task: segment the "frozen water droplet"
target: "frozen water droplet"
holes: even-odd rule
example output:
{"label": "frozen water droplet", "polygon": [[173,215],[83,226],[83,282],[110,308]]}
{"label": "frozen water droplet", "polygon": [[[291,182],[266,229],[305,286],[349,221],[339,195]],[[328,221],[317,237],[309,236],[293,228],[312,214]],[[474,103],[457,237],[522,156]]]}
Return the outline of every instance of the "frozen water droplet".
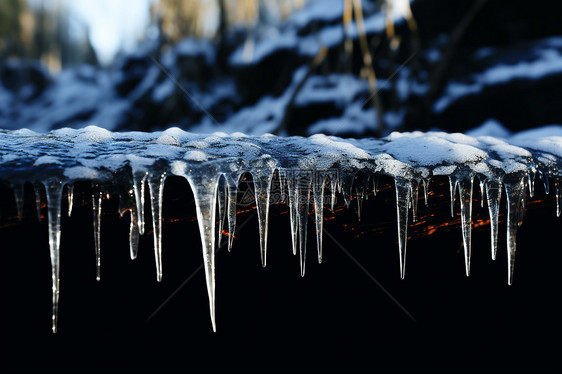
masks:
{"label": "frozen water droplet", "polygon": [[499,206],[501,198],[501,192],[502,188],[501,181],[493,179],[488,179],[485,184],[486,188],[487,201],[490,219],[491,239],[491,256],[494,261],[496,259],[497,251],[498,223],[499,213]]}
{"label": "frozen water droplet", "polygon": [[100,229],[101,223],[102,203],[103,193],[99,186],[92,186],[93,190],[92,198],[93,216],[94,242],[95,246],[96,268],[96,280],[99,281],[101,276],[101,236]]}
{"label": "frozen water droplet", "polygon": [[471,239],[472,217],[472,206],[473,184],[473,176],[469,177],[460,179],[458,183],[459,191],[459,198],[461,209],[461,221],[463,240],[464,249],[465,267],[466,275],[470,276],[471,248]]}
{"label": "frozen water droplet", "polygon": [[60,270],[60,243],[61,229],[60,225],[61,213],[61,204],[63,184],[60,180],[53,178],[43,182],[46,192],[48,216],[48,230],[50,253],[52,284],[52,329],[53,333],[57,333],[58,308],[60,288],[59,276]]}
{"label": "frozen water droplet", "polygon": [[405,276],[406,256],[407,235],[408,221],[408,207],[410,204],[410,198],[411,194],[410,192],[411,186],[408,180],[401,178],[395,178],[396,201],[398,234],[399,250],[399,254],[400,276],[403,280]]}
{"label": "frozen water droplet", "polygon": [[151,199],[151,208],[153,224],[154,249],[157,279],[159,283],[162,279],[162,211],[164,186],[166,175],[165,173],[162,174],[152,175],[148,178],[148,182]]}
{"label": "frozen water droplet", "polygon": [[513,281],[515,255],[516,253],[516,238],[517,230],[520,224],[521,214],[521,202],[524,197],[525,191],[525,185],[524,180],[525,176],[519,175],[506,175],[504,178],[504,183],[506,192],[508,213],[507,232],[507,256],[508,278],[508,284],[511,285]]}

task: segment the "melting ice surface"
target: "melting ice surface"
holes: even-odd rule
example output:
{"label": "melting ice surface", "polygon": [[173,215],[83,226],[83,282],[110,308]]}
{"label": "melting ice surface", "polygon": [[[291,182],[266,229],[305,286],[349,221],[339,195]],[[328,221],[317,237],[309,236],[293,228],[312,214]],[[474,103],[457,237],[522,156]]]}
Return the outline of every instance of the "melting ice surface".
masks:
{"label": "melting ice surface", "polygon": [[[554,126],[526,131],[504,139],[487,136],[473,137],[457,133],[432,132],[394,133],[383,139],[345,139],[322,135],[306,137],[248,136],[241,133],[200,135],[174,128],[154,133],[130,132],[116,133],[92,126],[81,129],[62,129],[43,134],[24,129],[14,131],[0,130],[0,179],[13,188],[20,217],[23,210],[23,184],[28,181],[34,184],[39,205],[38,187],[45,186],[47,202],[48,234],[52,272],[52,329],[56,333],[59,292],[61,199],[64,185],[67,189],[71,213],[73,184],[78,181],[91,181],[97,273],[99,280],[101,263],[100,232],[101,200],[105,193],[118,193],[120,197],[120,214],[130,211],[130,251],[132,259],[136,257],[139,235],[144,234],[145,218],[144,196],[148,193],[153,220],[157,281],[162,280],[162,214],[163,188],[166,177],[173,175],[186,178],[193,191],[200,234],[212,325],[215,330],[215,269],[216,217],[218,213],[220,229],[227,220],[229,233],[234,233],[236,222],[236,200],[239,178],[248,171],[253,177],[259,228],[262,266],[266,265],[267,251],[268,216],[272,179],[277,178],[290,209],[291,233],[294,254],[299,253],[302,276],[305,271],[307,223],[311,204],[314,208],[318,260],[322,261],[322,231],[325,185],[333,195],[340,190],[347,204],[353,195],[360,201],[379,175],[391,176],[395,182],[400,277],[405,277],[407,231],[409,210],[415,220],[418,189],[422,183],[427,198],[428,180],[437,175],[449,176],[452,203],[459,194],[466,275],[470,272],[471,248],[471,220],[473,185],[476,177],[486,198],[490,216],[492,259],[496,257],[499,203],[503,192],[507,200],[507,235],[508,283],[512,284],[517,229],[523,217],[527,187],[532,197],[536,172],[548,188],[548,179],[555,180],[558,217],[562,208],[562,197],[559,190],[562,177],[562,127]],[[228,246],[232,246],[233,235],[228,235]]]}

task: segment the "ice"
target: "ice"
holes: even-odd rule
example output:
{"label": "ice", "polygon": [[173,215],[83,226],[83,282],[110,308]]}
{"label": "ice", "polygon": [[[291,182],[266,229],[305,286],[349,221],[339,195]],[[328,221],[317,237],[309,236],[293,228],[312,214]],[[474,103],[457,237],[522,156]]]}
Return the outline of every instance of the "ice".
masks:
{"label": "ice", "polygon": [[[153,133],[131,132],[112,132],[91,126],[83,129],[62,129],[43,134],[21,130],[0,130],[0,180],[13,188],[18,218],[24,215],[24,184],[28,182],[34,187],[38,218],[41,218],[41,190],[44,186],[47,199],[47,218],[52,275],[53,332],[57,329],[59,289],[62,186],[67,186],[68,215],[73,207],[73,187],[76,182],[85,181],[91,184],[97,280],[100,276],[102,205],[104,196],[117,190],[120,197],[119,213],[123,216],[129,210],[129,247],[131,259],[137,256],[140,235],[145,234],[145,190],[148,185],[152,224],[157,281],[162,280],[162,251],[164,187],[167,176],[178,176],[187,179],[194,195],[201,242],[212,326],[216,330],[215,309],[215,249],[228,225],[228,250],[232,248],[236,228],[237,198],[241,176],[248,173],[252,176],[258,224],[260,257],[263,267],[267,264],[269,213],[273,188],[279,186],[281,199],[289,208],[290,231],[293,254],[299,253],[300,273],[304,277],[306,266],[308,220],[312,218],[309,204],[313,204],[315,236],[319,263],[323,258],[322,239],[325,204],[334,212],[336,198],[341,195],[348,206],[357,199],[357,211],[360,219],[363,200],[372,192],[376,194],[380,175],[393,178],[395,186],[400,278],[405,277],[409,213],[416,221],[419,187],[422,182],[425,205],[429,203],[429,181],[436,176],[449,177],[452,216],[458,194],[466,274],[470,275],[473,186],[475,177],[479,180],[481,204],[486,200],[490,217],[492,259],[496,258],[498,243],[498,222],[503,188],[507,202],[507,237],[508,283],[512,284],[516,246],[516,233],[523,220],[527,196],[534,196],[534,179],[537,172],[548,192],[549,180],[553,181],[556,191],[556,215],[560,216],[562,207],[560,184],[562,177],[562,127],[553,125],[516,134],[494,137],[480,131],[473,136],[458,133],[432,132],[393,133],[384,138],[346,139],[319,134],[308,137],[251,136],[239,133],[194,134],[175,128]],[[328,204],[324,195],[326,184],[330,191]]]}

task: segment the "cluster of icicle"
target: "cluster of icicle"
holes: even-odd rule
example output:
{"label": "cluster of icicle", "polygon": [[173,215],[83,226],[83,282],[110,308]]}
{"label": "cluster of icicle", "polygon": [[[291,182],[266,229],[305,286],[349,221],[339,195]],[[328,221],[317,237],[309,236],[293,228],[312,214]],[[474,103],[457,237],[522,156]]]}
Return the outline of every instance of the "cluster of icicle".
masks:
{"label": "cluster of icicle", "polygon": [[[212,324],[215,330],[215,235],[227,223],[229,250],[232,245],[236,223],[236,205],[239,180],[244,173],[252,174],[259,227],[261,259],[266,266],[268,219],[272,181],[276,177],[290,209],[291,234],[294,254],[300,253],[301,275],[305,273],[306,239],[309,205],[314,207],[318,261],[322,260],[323,207],[329,200],[324,198],[325,186],[333,196],[338,190],[348,206],[353,195],[360,204],[370,188],[374,189],[379,175],[391,176],[395,182],[400,273],[404,278],[409,210],[415,220],[419,186],[423,184],[427,205],[428,183],[433,176],[444,175],[450,179],[452,214],[457,189],[460,203],[466,274],[470,271],[471,247],[471,221],[473,182],[477,178],[488,205],[491,225],[492,258],[496,257],[499,202],[504,189],[507,200],[507,240],[508,284],[512,282],[517,229],[522,220],[528,188],[532,198],[535,173],[539,174],[547,189],[549,177],[556,181],[557,215],[561,209],[560,187],[562,156],[562,136],[527,136],[505,140],[439,132],[394,133],[384,139],[344,139],[321,135],[307,137],[247,136],[241,133],[204,135],[193,134],[175,128],[153,133],[131,132],[114,133],[92,126],[83,129],[60,129],[42,135],[29,130],[0,131],[0,179],[13,188],[20,217],[23,210],[23,186],[26,181],[34,184],[38,209],[41,203],[40,185],[46,190],[49,242],[52,271],[52,329],[56,333],[59,293],[61,200],[64,186],[68,187],[69,213],[72,209],[73,185],[76,181],[91,181],[93,189],[94,234],[98,280],[100,276],[100,222],[102,197],[107,193],[118,193],[120,197],[120,214],[130,211],[130,251],[132,259],[136,257],[139,238],[145,227],[144,210],[145,192],[150,194],[157,280],[162,280],[162,213],[163,189],[166,177],[173,175],[186,178],[193,191],[201,240]],[[215,226],[218,213],[220,229]]]}

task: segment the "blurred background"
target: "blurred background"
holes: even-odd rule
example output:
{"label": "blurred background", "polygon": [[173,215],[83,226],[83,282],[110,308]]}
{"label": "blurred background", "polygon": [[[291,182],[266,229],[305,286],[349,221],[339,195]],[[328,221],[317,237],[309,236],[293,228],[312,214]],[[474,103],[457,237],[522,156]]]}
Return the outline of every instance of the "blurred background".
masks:
{"label": "blurred background", "polygon": [[324,133],[345,136],[383,136],[395,130],[434,129],[465,132],[475,128],[500,137],[520,129],[562,122],[561,96],[562,70],[562,3],[553,1],[443,0],[144,0],[134,1],[5,0],[0,3],[0,128],[14,129],[24,127],[43,132],[56,128],[95,125],[114,130],[151,130],[177,126],[194,132],[239,131],[251,134],[272,133],[286,135]]}

